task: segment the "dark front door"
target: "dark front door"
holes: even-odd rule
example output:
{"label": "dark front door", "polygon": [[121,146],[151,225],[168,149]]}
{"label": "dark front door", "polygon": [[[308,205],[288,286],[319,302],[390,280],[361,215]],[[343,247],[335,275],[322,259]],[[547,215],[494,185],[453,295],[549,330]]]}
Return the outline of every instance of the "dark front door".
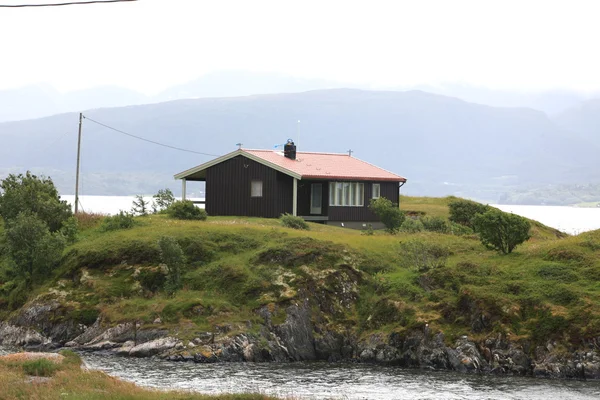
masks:
{"label": "dark front door", "polygon": [[310,214],[322,214],[322,183],[311,183]]}

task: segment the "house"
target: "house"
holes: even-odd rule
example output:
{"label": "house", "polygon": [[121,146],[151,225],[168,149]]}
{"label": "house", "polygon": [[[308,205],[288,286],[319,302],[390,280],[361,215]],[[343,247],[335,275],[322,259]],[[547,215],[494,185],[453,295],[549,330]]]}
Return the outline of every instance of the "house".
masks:
{"label": "house", "polygon": [[210,216],[250,216],[275,218],[284,213],[300,216],[306,220],[362,229],[369,222],[375,227],[381,226],[377,216],[367,207],[372,198],[385,197],[395,203],[399,203],[399,187],[406,182],[405,178],[361,160],[346,154],[299,152],[289,139],[283,151],[239,149],[208,162],[175,175],[175,179],[182,179],[182,193],[185,200],[186,181],[205,181],[205,207]]}

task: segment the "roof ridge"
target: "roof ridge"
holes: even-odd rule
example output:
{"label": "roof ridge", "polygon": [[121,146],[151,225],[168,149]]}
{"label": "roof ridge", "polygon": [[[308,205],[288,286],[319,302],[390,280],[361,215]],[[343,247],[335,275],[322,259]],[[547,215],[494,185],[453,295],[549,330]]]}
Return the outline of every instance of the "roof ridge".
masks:
{"label": "roof ridge", "polygon": [[[299,154],[316,154],[329,155],[350,156],[346,153],[342,153],[324,152],[304,151],[298,151],[297,149],[296,153]],[[283,150],[272,149],[249,149],[243,148],[240,150],[245,151],[252,151],[271,152],[283,152]]]}

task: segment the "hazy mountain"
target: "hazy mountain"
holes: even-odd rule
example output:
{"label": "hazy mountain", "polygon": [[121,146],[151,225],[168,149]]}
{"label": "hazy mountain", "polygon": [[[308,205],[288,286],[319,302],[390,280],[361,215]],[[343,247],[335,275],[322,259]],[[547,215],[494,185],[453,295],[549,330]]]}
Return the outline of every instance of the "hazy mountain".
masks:
{"label": "hazy mountain", "polygon": [[172,87],[153,97],[154,102],[193,98],[226,97],[245,96],[259,94],[269,94],[299,92],[311,90],[347,87],[350,85],[331,81],[316,79],[304,79],[276,73],[239,71],[217,71],[202,76],[196,80]]}
{"label": "hazy mountain", "polygon": [[600,98],[583,102],[577,106],[570,109],[553,118],[557,125],[576,133],[600,147]]}
{"label": "hazy mountain", "polygon": [[[352,148],[355,156],[408,177],[405,193],[437,195],[455,194],[493,200],[509,188],[521,185],[584,182],[598,178],[598,148],[590,142],[556,126],[544,113],[524,108],[495,108],[419,91],[399,92],[344,90],[313,90],[305,93],[188,100],[87,111],[88,117],[126,132],[171,145],[214,155],[221,155],[236,148],[235,143],[242,142],[246,148],[272,148],[290,138],[297,140],[299,150],[344,152]],[[137,140],[85,120],[83,130],[82,173],[95,179],[83,179],[84,194],[129,194],[143,191],[150,194],[167,184],[177,190],[180,185],[172,180],[173,174],[209,160],[213,157],[181,152]],[[34,169],[38,171],[64,171],[65,178],[74,171],[78,114],[69,113],[40,119],[0,124],[0,169]],[[72,193],[72,183],[61,190]],[[301,121],[298,141],[297,120]]]}

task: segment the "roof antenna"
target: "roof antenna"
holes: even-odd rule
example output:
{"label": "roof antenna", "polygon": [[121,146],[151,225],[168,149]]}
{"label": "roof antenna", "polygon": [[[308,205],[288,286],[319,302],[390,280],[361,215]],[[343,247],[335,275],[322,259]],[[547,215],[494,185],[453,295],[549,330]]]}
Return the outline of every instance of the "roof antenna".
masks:
{"label": "roof antenna", "polygon": [[350,149],[349,151],[348,149],[348,153],[351,158],[352,156],[352,154],[354,151]]}
{"label": "roof antenna", "polygon": [[243,143],[238,143],[235,145],[239,147],[238,148],[240,151],[242,148]]}

